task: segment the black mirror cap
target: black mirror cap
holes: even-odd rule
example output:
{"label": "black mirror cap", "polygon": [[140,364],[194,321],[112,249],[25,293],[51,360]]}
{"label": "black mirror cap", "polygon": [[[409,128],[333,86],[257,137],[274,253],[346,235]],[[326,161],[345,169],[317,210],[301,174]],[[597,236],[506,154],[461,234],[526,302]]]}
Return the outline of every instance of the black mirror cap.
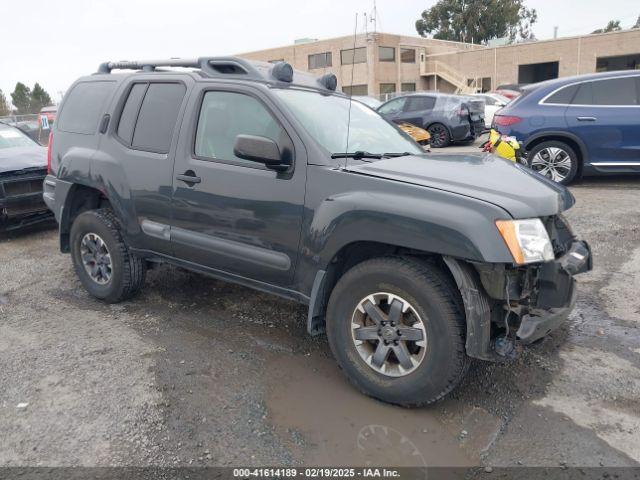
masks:
{"label": "black mirror cap", "polygon": [[286,62],[282,61],[276,63],[272,68],[271,74],[276,80],[289,83],[293,82],[293,69],[291,65]]}
{"label": "black mirror cap", "polygon": [[283,165],[282,155],[276,142],[271,139],[265,137],[259,136],[241,134],[236,137],[234,147],[234,154],[239,158],[264,164],[271,167],[281,166],[288,167],[288,165]]}
{"label": "black mirror cap", "polygon": [[331,73],[328,73],[318,78],[318,83],[319,83],[325,88],[332,91],[335,91],[337,87],[337,76]]}

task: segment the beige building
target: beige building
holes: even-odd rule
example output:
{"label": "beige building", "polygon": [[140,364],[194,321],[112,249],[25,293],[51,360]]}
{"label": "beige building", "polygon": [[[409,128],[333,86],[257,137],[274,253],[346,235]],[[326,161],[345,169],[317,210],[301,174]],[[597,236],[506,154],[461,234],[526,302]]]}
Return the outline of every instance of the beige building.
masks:
{"label": "beige building", "polygon": [[640,68],[640,29],[562,38],[494,47],[382,33],[373,33],[322,40],[307,39],[294,45],[240,54],[244,58],[273,62],[283,60],[291,63],[294,68],[309,71],[318,75],[330,72],[337,76],[339,89],[358,95],[383,96],[388,93],[427,90],[467,93],[490,90],[500,85],[514,83],[531,83],[557,77],[601,71]]}

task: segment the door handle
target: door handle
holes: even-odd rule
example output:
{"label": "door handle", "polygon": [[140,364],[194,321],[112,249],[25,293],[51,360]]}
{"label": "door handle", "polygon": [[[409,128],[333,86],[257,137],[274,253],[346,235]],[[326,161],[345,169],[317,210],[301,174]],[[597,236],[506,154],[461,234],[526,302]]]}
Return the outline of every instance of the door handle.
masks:
{"label": "door handle", "polygon": [[579,121],[585,121],[594,122],[598,119],[596,117],[584,116],[578,116],[577,119]]}
{"label": "door handle", "polygon": [[202,179],[194,174],[196,173],[191,170],[187,170],[184,174],[176,175],[176,179],[186,183],[194,185],[195,184],[201,183]]}

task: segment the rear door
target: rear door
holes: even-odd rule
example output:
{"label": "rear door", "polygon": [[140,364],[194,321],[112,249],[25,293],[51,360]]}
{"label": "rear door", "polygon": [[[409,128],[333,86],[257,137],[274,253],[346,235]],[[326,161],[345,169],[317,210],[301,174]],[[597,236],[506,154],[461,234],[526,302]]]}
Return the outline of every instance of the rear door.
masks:
{"label": "rear door", "polygon": [[[192,96],[188,110],[193,113],[185,121],[178,148],[174,172],[173,198],[171,235],[175,256],[182,260],[239,277],[256,280],[283,287],[290,285],[296,265],[302,220],[306,178],[306,155],[304,146],[284,116],[261,90],[248,86],[236,85],[220,86],[202,85]],[[234,154],[234,145],[237,135],[263,136],[276,142],[281,152],[292,159],[293,165],[289,170],[280,172],[267,168],[264,164],[241,159]]]}
{"label": "rear door", "polygon": [[189,78],[183,76],[179,79],[158,81],[136,76],[133,80],[124,85],[114,112],[115,119],[112,123],[110,139],[105,138],[101,144],[101,150],[106,156],[105,161],[95,163],[105,172],[93,172],[109,179],[120,192],[119,197],[131,223],[127,228],[128,237],[135,247],[168,255],[172,254],[168,228],[171,222],[171,201],[175,144],[189,85],[194,82]]}
{"label": "rear door", "polygon": [[570,131],[578,136],[586,145],[589,155],[589,161],[594,167],[608,170],[615,169],[620,171],[640,169],[640,76],[623,76],[580,83],[571,103],[564,113]]}
{"label": "rear door", "polygon": [[424,129],[428,124],[436,102],[436,98],[432,96],[424,96],[409,96],[402,112],[393,120],[397,122],[406,122]]}

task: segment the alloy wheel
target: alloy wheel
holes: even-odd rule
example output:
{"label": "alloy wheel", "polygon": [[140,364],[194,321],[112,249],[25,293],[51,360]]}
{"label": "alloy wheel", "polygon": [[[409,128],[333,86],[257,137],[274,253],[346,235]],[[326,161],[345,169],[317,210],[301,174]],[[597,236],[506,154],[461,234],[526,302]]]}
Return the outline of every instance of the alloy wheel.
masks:
{"label": "alloy wheel", "polygon": [[80,252],[83,265],[87,273],[93,281],[101,285],[105,285],[110,281],[113,272],[112,267],[111,255],[105,243],[101,237],[94,233],[86,233],[81,241]]}
{"label": "alloy wheel", "polygon": [[397,295],[385,292],[379,292],[363,298],[358,304],[353,313],[351,321],[352,340],[360,356],[368,366],[377,372],[388,376],[399,377],[407,375],[415,370],[423,362],[426,352],[427,340],[425,324],[414,308],[409,302]]}
{"label": "alloy wheel", "polygon": [[429,132],[431,136],[431,146],[438,148],[443,146],[447,143],[448,133],[445,126],[440,125],[435,125],[429,128]]}
{"label": "alloy wheel", "polygon": [[571,171],[572,167],[572,160],[567,151],[557,147],[547,147],[542,149],[533,156],[530,163],[530,167],[534,170],[548,178],[556,182],[560,182],[567,178]]}

